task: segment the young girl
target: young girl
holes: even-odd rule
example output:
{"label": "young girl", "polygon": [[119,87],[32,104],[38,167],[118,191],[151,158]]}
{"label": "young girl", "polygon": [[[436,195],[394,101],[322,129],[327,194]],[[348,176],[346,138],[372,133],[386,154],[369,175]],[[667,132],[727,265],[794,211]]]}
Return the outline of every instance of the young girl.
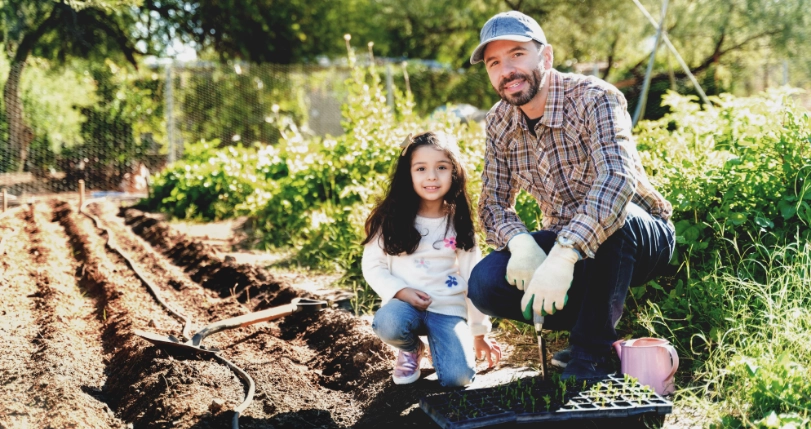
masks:
{"label": "young girl", "polygon": [[480,255],[475,239],[475,235],[466,188],[466,173],[459,161],[459,150],[454,138],[444,133],[425,132],[414,137],[408,136],[404,142],[386,196],[372,211],[366,222],[362,269],[366,281],[382,299],[382,307],[376,312],[373,323],[374,332],[385,342],[400,350],[392,373],[395,384],[409,384],[419,379],[421,361],[425,353],[425,346],[418,335],[427,335],[434,366],[440,383],[444,386],[464,386],[471,382],[475,374],[474,357],[482,356],[487,358],[491,367],[499,362],[501,355],[500,346],[484,337],[491,327],[489,318],[476,309],[467,298],[467,280]]}

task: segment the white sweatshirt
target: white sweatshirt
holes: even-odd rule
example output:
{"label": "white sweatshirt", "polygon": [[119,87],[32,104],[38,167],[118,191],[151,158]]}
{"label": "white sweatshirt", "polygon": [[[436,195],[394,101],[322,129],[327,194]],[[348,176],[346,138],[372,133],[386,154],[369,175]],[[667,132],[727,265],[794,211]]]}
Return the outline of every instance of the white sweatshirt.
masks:
{"label": "white sweatshirt", "polygon": [[415,253],[392,256],[385,253],[381,236],[365,245],[362,261],[362,269],[364,277],[373,290],[381,297],[383,306],[390,301],[401,289],[409,287],[425,292],[431,297],[432,301],[427,310],[436,313],[461,317],[467,320],[474,336],[483,335],[490,331],[491,325],[489,318],[474,307],[467,297],[467,283],[471,272],[481,256],[478,246],[466,251],[456,248],[456,232],[452,227],[446,232],[446,217],[438,218],[429,218],[417,216],[415,220],[415,228],[423,235]]}

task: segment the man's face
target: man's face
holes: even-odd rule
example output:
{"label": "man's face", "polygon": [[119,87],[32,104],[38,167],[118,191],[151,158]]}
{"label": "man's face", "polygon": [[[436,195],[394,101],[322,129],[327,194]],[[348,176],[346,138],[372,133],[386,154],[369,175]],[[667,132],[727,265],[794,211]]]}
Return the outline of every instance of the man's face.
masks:
{"label": "man's face", "polygon": [[491,84],[503,100],[514,106],[523,106],[535,97],[540,89],[543,77],[547,70],[542,65],[542,50],[533,42],[519,42],[502,40],[490,42],[484,50],[484,62]]}

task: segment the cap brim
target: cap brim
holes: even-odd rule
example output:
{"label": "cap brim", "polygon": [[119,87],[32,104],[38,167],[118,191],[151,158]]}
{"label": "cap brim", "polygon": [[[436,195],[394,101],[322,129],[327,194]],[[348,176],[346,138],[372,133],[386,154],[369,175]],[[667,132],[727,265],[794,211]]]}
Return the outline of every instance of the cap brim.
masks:
{"label": "cap brim", "polygon": [[493,41],[503,40],[507,40],[519,42],[528,42],[534,39],[528,36],[512,35],[502,35],[504,36],[499,36],[488,39],[480,43],[474,50],[470,58],[470,64],[477,64],[483,60],[483,53],[487,45],[488,44]]}

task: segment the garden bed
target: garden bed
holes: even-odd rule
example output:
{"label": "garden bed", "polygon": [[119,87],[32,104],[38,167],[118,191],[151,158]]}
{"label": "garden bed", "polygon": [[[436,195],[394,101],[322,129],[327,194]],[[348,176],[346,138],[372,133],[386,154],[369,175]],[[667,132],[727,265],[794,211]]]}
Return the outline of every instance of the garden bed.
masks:
{"label": "garden bed", "polygon": [[[58,198],[19,207],[0,215],[0,298],[4,302],[0,316],[0,380],[5,395],[0,400],[0,427],[189,428],[232,427],[235,408],[246,400],[248,386],[226,364],[211,356],[182,356],[168,353],[133,333],[137,329],[179,337],[185,325],[160,304],[147,284],[151,284],[164,302],[188,318],[194,331],[219,320],[288,303],[295,297],[313,296],[312,291],[292,286],[259,266],[238,263],[195,238],[179,233],[158,216],[108,203],[90,203],[81,215],[75,204]],[[428,363],[423,369],[423,378],[411,385],[395,386],[390,379],[393,351],[373,334],[368,318],[359,318],[335,305],[315,315],[293,315],[271,322],[216,333],[205,340],[205,345],[222,349],[221,355],[249,374],[255,383],[255,395],[237,419],[240,428],[327,428],[432,427],[435,423],[418,406],[420,398],[444,392]],[[479,362],[475,388],[509,383],[516,373],[537,362],[537,347],[529,336],[525,345],[519,337],[501,341],[506,356],[496,369],[487,371],[485,362]],[[308,283],[306,276],[296,282]]]}

